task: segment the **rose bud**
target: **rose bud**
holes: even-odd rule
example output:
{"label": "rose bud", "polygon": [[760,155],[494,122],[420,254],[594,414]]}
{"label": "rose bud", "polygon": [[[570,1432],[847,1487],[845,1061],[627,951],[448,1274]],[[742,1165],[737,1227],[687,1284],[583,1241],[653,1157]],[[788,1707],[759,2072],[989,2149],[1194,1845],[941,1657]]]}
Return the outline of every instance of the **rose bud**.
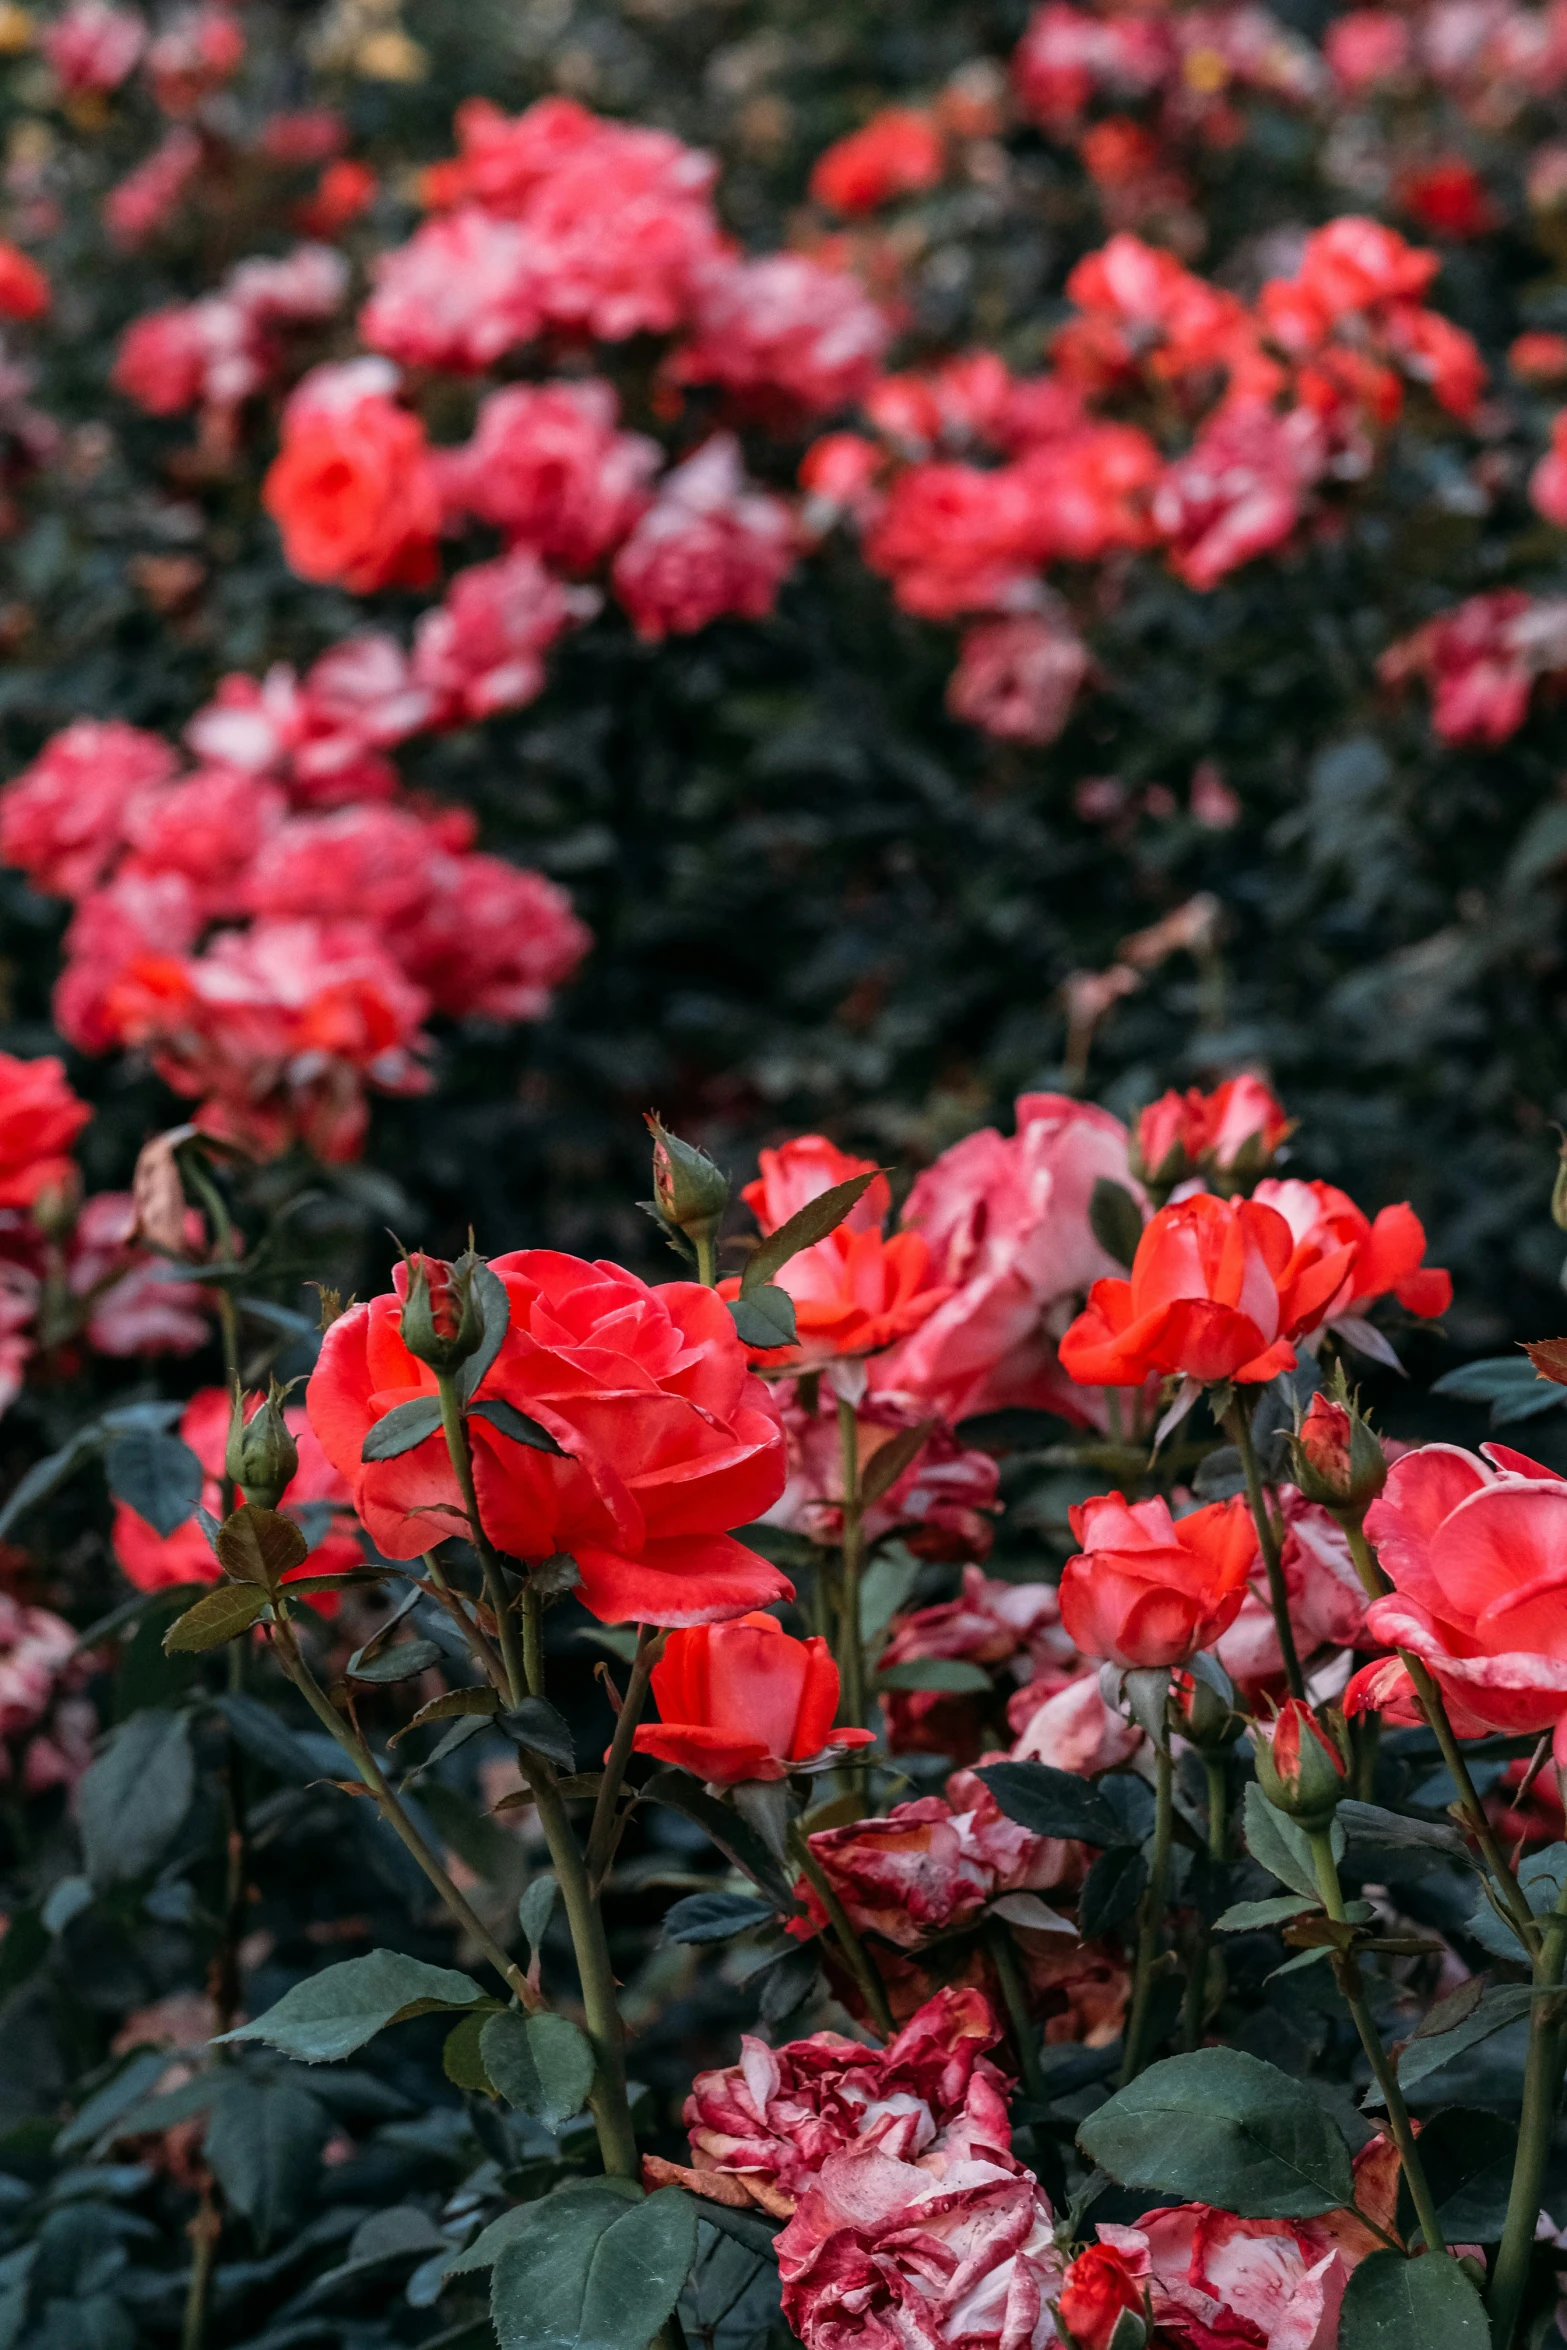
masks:
{"label": "rose bud", "polygon": [[1217,1686],[1197,1672],[1176,1671],[1172,1692],[1174,1730],[1201,1753],[1218,1754],[1232,1746],[1244,1726],[1243,1720]]}
{"label": "rose bud", "polygon": [[247,1500],[274,1511],[299,1467],[298,1447],[285,1422],[283,1406],[287,1391],[273,1381],[267,1398],[247,1421],[243,1394],[236,1384],[225,1458],[225,1472],[243,1492]]}
{"label": "rose bud", "polygon": [[401,1340],[411,1354],[440,1373],[447,1372],[476,1351],[483,1337],[482,1315],[473,1290],[471,1263],[458,1267],[416,1251],[407,1258],[407,1283],[400,1325]]}
{"label": "rose bud", "polygon": [[1303,1700],[1289,1698],[1269,1731],[1257,1724],[1254,1736],[1256,1776],[1265,1796],[1273,1806],[1299,1822],[1309,1833],[1327,1828],[1347,1787],[1347,1764],[1336,1738]]}
{"label": "rose bud", "polygon": [[1359,1517],[1382,1492],[1389,1467],[1381,1444],[1354,1404],[1319,1393],[1315,1395],[1291,1443],[1298,1487],[1308,1500]]}
{"label": "rose bud", "polygon": [[671,1235],[681,1235],[700,1253],[711,1249],[730,1195],[730,1180],[705,1152],[668,1132],[654,1114],[646,1113],[646,1122],[653,1139],[654,1208],[658,1220]]}
{"label": "rose bud", "polygon": [[796,1767],[820,1762],[829,1752],[871,1743],[872,1733],[857,1726],[832,1727],[839,1700],[839,1673],[823,1638],[796,1640],[769,1614],[754,1612],[731,1620],[674,1630],[650,1679],[661,1720],[636,1729],[634,1750],[680,1767],[713,1785],[730,1786],[746,1780],[778,1781]]}
{"label": "rose bud", "polygon": [[1059,2318],[1076,2350],[1142,2350],[1147,2340],[1146,2307],[1143,2290],[1125,2254],[1110,2245],[1102,2243],[1088,2247],[1073,2260],[1065,2272],[1058,2304]]}

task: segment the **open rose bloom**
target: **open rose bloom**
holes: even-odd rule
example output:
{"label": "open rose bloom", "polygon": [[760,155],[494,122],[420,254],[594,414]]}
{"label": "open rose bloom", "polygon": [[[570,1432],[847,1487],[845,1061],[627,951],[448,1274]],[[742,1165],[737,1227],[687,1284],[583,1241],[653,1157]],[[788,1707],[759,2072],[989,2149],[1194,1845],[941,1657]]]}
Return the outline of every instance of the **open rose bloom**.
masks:
{"label": "open rose bloom", "polygon": [[[1408,1453],[1392,1465],[1384,1494],[1367,1512],[1366,1529],[1394,1591],[1368,1606],[1365,1623],[1372,1638],[1418,1657],[1438,1683],[1458,1735],[1553,1730],[1559,1762],[1567,1766],[1567,1480],[1511,1447],[1488,1442],[1479,1456],[1439,1443]],[[1408,1673],[1396,1656],[1364,1667],[1346,1691],[1346,1712],[1377,1709],[1397,1720],[1422,1721]]]}

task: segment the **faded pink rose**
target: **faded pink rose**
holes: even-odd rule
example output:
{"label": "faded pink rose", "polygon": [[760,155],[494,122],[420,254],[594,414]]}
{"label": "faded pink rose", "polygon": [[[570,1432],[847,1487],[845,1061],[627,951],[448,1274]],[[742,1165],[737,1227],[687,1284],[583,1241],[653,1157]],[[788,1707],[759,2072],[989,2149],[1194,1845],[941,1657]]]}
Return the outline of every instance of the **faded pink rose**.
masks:
{"label": "faded pink rose", "polygon": [[[1363,1637],[1366,1600],[1343,1531],[1325,1508],[1307,1501],[1295,1486],[1278,1488],[1286,1535],[1282,1558],[1290,1619],[1299,1656],[1306,1664],[1335,1650],[1348,1650]],[[1260,1572],[1256,1570],[1236,1618],[1216,1644],[1215,1652],[1225,1670],[1251,1700],[1283,1692],[1285,1670],[1274,1616]]]}
{"label": "faded pink rose", "polygon": [[874,1386],[912,1395],[952,1420],[1013,1405],[1053,1410],[1082,1421],[1087,1405],[1059,1368],[1054,1342],[1093,1282],[1121,1271],[1094,1236],[1087,1217],[1094,1186],[1102,1176],[1124,1187],[1140,1205],[1142,1192],[1129,1172],[1127,1131],[1110,1113],[1065,1096],[1037,1093],[1018,1098],[1014,1136],[983,1128],[949,1148],[919,1177],[904,1208],[902,1222],[925,1235],[938,1278],[953,1285],[954,1295],[874,1369]]}
{"label": "faded pink rose", "polygon": [[[929,1659],[956,1659],[993,1667],[1010,1667],[1013,1677],[1069,1670],[1076,1654],[1060,1625],[1055,1587],[1042,1583],[1012,1584],[987,1578],[978,1566],[968,1566],[959,1598],[922,1609],[896,1620],[880,1668]],[[882,1698],[893,1752],[930,1751],[972,1761],[982,1746],[981,1718],[975,1699],[929,1691],[889,1691]]]}
{"label": "faded pink rose", "polygon": [[[928,1416],[903,1398],[866,1397],[856,1417],[861,1475],[889,1441],[916,1425],[927,1424],[929,1432],[912,1462],[864,1512],[863,1527],[868,1544],[900,1528],[920,1556],[944,1560],[984,1558],[993,1537],[986,1513],[996,1508],[1000,1469],[990,1455],[963,1447],[944,1422],[928,1425]],[[842,1513],[842,1450],[834,1393],[822,1382],[813,1412],[801,1402],[798,1382],[786,1382],[776,1389],[788,1447],[789,1481],[766,1521],[830,1546],[840,1542]]]}
{"label": "faded pink rose", "polygon": [[1099,2240],[1144,2269],[1159,2340],[1174,2350],[1215,2350],[1249,2343],[1259,2350],[1330,2350],[1337,2339],[1338,2314],[1352,2263],[1319,2223],[1240,2218],[1198,2203],[1146,2212],[1135,2228],[1101,2225]]}
{"label": "faded pink rose", "polygon": [[976,1988],[945,1987],[923,2005],[885,2049],[869,2047],[827,2030],[774,2049],[747,2034],[735,2065],[698,2074],[682,2113],[693,2151],[691,2168],[648,2158],[647,2183],[680,2183],[711,2199],[755,2207],[788,2218],[829,2157],[848,2148],[878,2151],[940,2175],[953,2160],[978,2157],[1012,2169],[1005,2079],[986,2055],[1002,2035],[987,1999]]}
{"label": "faded pink rose", "polygon": [[[1061,1880],[1076,1848],[1054,1839],[1036,1837],[1001,1813],[984,1784],[965,1771],[950,1781],[950,1801],[933,1795],[894,1807],[888,1815],[813,1834],[809,1846],[857,1928],[904,1949],[913,1949],[932,1936],[969,1923],[989,1901],[1006,1892],[1043,1889]],[[798,1890],[809,1915],[792,1929],[803,1936],[822,1929],[827,1917],[816,1893],[803,1882]]]}
{"label": "faded pink rose", "polygon": [[1042,2350],[1059,2339],[1051,2309],[1063,2276],[1050,2203],[1033,2177],[982,2160],[954,2162],[943,2178],[879,2152],[849,2152],[830,2157],[777,2241],[784,2316],[808,2350],[980,2350]]}

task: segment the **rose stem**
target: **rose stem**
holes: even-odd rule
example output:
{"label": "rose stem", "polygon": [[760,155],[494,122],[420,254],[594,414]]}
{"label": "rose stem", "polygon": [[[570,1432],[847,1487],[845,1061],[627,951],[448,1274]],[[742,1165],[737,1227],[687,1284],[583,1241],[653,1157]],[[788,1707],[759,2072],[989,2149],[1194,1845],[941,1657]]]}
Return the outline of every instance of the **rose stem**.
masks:
{"label": "rose stem", "polygon": [[1266,1569],[1272,1611],[1290,1693],[1298,1699],[1305,1700],[1305,1684],[1290,1619],[1277,1528],[1267,1508],[1260,1467],[1244,1406],[1233,1402],[1223,1422],[1241,1456],[1250,1507]]}
{"label": "rose stem", "polygon": [[527,1675],[515,1616],[510,1603],[499,1559],[483,1526],[477,1500],[466,1423],[454,1380],[448,1372],[437,1374],[443,1425],[447,1447],[475,1548],[480,1558],[487,1597],[496,1621],[506,1675],[508,1703],[515,1708],[527,1693],[538,1694]]}
{"label": "rose stem", "polygon": [[[1539,1952],[1541,1930],[1493,1831],[1451,1724],[1440,1690],[1423,1661],[1407,1649],[1396,1651],[1411,1679],[1424,1714],[1457,1789],[1464,1818],[1482,1853],[1513,1925],[1532,1957]],[[1356,1569],[1369,1598],[1385,1597],[1392,1589],[1360,1524],[1347,1514],[1341,1518]]]}
{"label": "rose stem", "polygon": [[1561,2013],[1561,1988],[1567,1949],[1567,1888],[1563,1887],[1532,1962],[1535,1989],[1516,2157],[1503,2233],[1489,2290],[1493,2350],[1511,2350],[1532,2265],[1536,2227],[1553,2140],[1567,2044]]}
{"label": "rose stem", "polygon": [[[1212,1932],[1206,1917],[1199,1914],[1192,1951],[1183,2021],[1182,2044],[1185,2052],[1192,2052],[1199,2046],[1206,2015]],[[1228,1776],[1223,1756],[1210,1753],[1204,1757],[1208,1798],[1208,1854],[1216,1869],[1225,1865],[1228,1845]]]}
{"label": "rose stem", "polygon": [[631,1755],[635,1733],[648,1695],[651,1672],[661,1657],[667,1637],[665,1630],[644,1625],[638,1627],[638,1644],[627,1687],[617,1718],[596,1800],[587,1845],[587,1867],[592,1890],[597,1894],[614,1854],[617,1801]]}
{"label": "rose stem", "polygon": [[840,1664],[842,1680],[841,1715],[847,1724],[864,1728],[863,1644],[861,1639],[859,1590],[862,1555],[862,1514],[860,1497],[858,1424],[855,1406],[840,1395],[836,1398],[842,1485]]}
{"label": "rose stem", "polygon": [[1156,1749],[1156,1806],[1153,1854],[1148,1885],[1144,1893],[1135,1966],[1133,1997],[1120,2085],[1124,2087],[1142,2070],[1154,1967],[1158,1956],[1168,1879],[1173,1827],[1173,1761],[1167,1737]]}
{"label": "rose stem", "polygon": [[805,1876],[823,1904],[844,1957],[857,1983],[877,2028],[886,2042],[894,2037],[895,2027],[882,1980],[871,1962],[839,1896],[813,1852],[802,1829],[794,1822],[790,1830],[790,1841]]}
{"label": "rose stem", "polygon": [[1043,2106],[1048,2102],[1048,2092],[1041,2064],[1036,2030],[1028,2008],[1026,1982],[1010,1932],[1003,1920],[993,1918],[987,1922],[987,1936],[1016,2046],[1024,2088],[1031,2102]]}
{"label": "rose stem", "polygon": [[[1331,1961],[1340,1992],[1348,2007],[1385,2104],[1390,2125],[1429,2253],[1444,2253],[1445,2242],[1394,2064],[1390,2062],[1365,1997],[1359,1966],[1353,1949],[1334,1950]],[[1330,1919],[1343,1924],[1347,1920],[1329,1828],[1308,1832],[1319,1892]]]}

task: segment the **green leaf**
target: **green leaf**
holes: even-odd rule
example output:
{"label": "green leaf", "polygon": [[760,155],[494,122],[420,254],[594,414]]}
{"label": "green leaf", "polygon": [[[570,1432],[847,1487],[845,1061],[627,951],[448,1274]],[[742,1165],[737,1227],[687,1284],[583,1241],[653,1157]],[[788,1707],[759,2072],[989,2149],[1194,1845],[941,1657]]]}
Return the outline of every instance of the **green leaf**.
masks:
{"label": "green leaf", "polygon": [[539,1950],[560,1897],[560,1887],[553,1873],[543,1873],[533,1879],[519,1898],[518,1905],[519,1926],[528,1943],[531,1953]]}
{"label": "green leaf", "polygon": [[205,1474],[197,1455],[176,1434],[145,1426],[126,1430],[111,1440],[105,1454],[105,1471],[111,1493],[166,1538],[188,1521],[201,1497]]}
{"label": "green leaf", "polygon": [[1127,1841],[1116,1812],[1091,1782],[1070,1772],[1035,1761],[1003,1762],[979,1769],[976,1775],[987,1785],[1003,1813],[1037,1835],[1078,1840],[1107,1849]]}
{"label": "green leaf", "polygon": [[530,1697],[497,1718],[499,1727],[517,1743],[568,1772],[575,1772],[575,1751],[570,1729],[562,1716],[545,1699]]}
{"label": "green leaf", "polygon": [[742,1276],[742,1297],[749,1300],[795,1255],[825,1238],[840,1225],[881,1171],[873,1169],[833,1186],[808,1201],[772,1233],[763,1238],[749,1260]]}
{"label": "green leaf", "polygon": [[798,1335],[793,1300],[782,1290],[769,1285],[727,1301],[739,1340],[748,1347],[764,1349],[796,1344]]}
{"label": "green leaf", "polygon": [[482,2032],[496,2010],[473,2011],[463,2017],[447,2035],[443,2044],[442,2065],[446,2078],[464,2091],[493,2097],[497,2092],[484,2066],[480,2043]]}
{"label": "green leaf", "polygon": [[1097,1938],[1130,1916],[1141,1900],[1148,1884],[1148,1867],[1141,1851],[1132,1847],[1120,1846],[1100,1852],[1086,1875],[1079,1903],[1078,1928],[1084,1938]]}
{"label": "green leaf", "polygon": [[757,1884],[783,1915],[794,1915],[796,1905],[791,1882],[763,1841],[731,1806],[708,1794],[700,1784],[686,1774],[671,1768],[655,1773],[642,1787],[643,1798],[677,1809],[701,1826],[720,1852]]}
{"label": "green leaf", "polygon": [[968,1660],[953,1658],[926,1658],[905,1661],[889,1666],[877,1676],[877,1688],[886,1691],[936,1692],[947,1694],[988,1694],[992,1688],[991,1676],[982,1667]]}
{"label": "green leaf", "polygon": [[237,1580],[272,1589],[283,1575],[303,1564],[310,1553],[304,1533],[291,1519],[255,1503],[246,1503],[232,1513],[219,1529],[214,1545],[220,1565]]}
{"label": "green leaf", "polygon": [[149,1708],[120,1725],[83,1777],[77,1792],[77,1809],[87,1875],[97,1891],[151,1874],[184,1822],[194,1791],[194,1766],[188,1726],[183,1716]]}
{"label": "green leaf", "polygon": [[1090,1196],[1088,1219],[1095,1238],[1108,1255],[1123,1267],[1130,1268],[1144,1229],[1144,1216],[1135,1197],[1125,1186],[1111,1178],[1102,1176],[1096,1179]]}
{"label": "green leaf", "polygon": [[467,1686],[444,1692],[420,1706],[411,1719],[391,1736],[389,1744],[394,1746],[412,1731],[443,1720],[459,1717],[490,1717],[498,1713],[500,1702],[497,1692],[487,1684]]}
{"label": "green leaf", "polygon": [[510,2009],[491,2016],[480,2030],[480,2053],[485,2073],[509,2105],[553,2130],[583,2109],[591,2089],[595,2068],[592,2047],[578,2027],[565,2018],[546,2011],[527,2016]]}
{"label": "green leaf", "polygon": [[[1429,2118],[1420,2133],[1420,2155],[1445,2240],[1450,2243],[1487,2243],[1499,2241],[1504,2226],[1518,2144],[1517,2121],[1488,2111],[1449,2107]],[[1406,2179],[1400,2178],[1398,2231],[1406,2241],[1419,2241],[1418,2222]]]}
{"label": "green leaf", "polygon": [[364,1658],[358,1651],[345,1669],[346,1677],[355,1681],[375,1685],[391,1685],[414,1677],[440,1662],[443,1652],[435,1642],[420,1637],[390,1645],[374,1657]]}
{"label": "green leaf", "polygon": [[[1555,1906],[1567,1877],[1567,1843],[1558,1843],[1526,1857],[1517,1869],[1518,1884],[1534,1914],[1541,1915]],[[1495,1911],[1483,1890],[1479,1895],[1467,1929],[1473,1939],[1495,1955],[1521,1962],[1528,1956],[1513,1927]]]}
{"label": "green leaf", "polygon": [[673,2309],[696,2253],[697,2215],[691,2200],[673,2188],[631,2202],[606,2179],[563,2188],[544,2200],[524,2207],[524,2215],[496,2259],[492,2275],[491,2316],[501,2350],[642,2350]]}
{"label": "green leaf", "polygon": [[866,1568],[860,1582],[860,1630],[863,1643],[871,1644],[906,1605],[924,1564],[900,1542],[886,1545]]}
{"label": "green leaf", "polygon": [[1400,2055],[1397,2069],[1400,2086],[1407,2092],[1462,2053],[1529,2016],[1532,1995],[1529,1985],[1492,1986],[1468,2014],[1445,2031],[1429,2035],[1422,2033],[1411,2039]]}
{"label": "green leaf", "polygon": [[1362,1852],[1421,1851],[1465,1861],[1468,1849],[1463,1835],[1452,1822],[1423,1819],[1348,1798],[1338,1806],[1337,1818],[1350,1844]]}
{"label": "green leaf", "polygon": [[228,1643],[253,1627],[270,1603],[268,1591],[253,1584],[227,1583],[218,1586],[177,1618],[164,1634],[162,1645],[167,1654],[204,1652]]}
{"label": "green leaf", "polygon": [[264,2246],[276,2235],[296,2224],[303,2216],[319,2174],[320,2153],[332,2127],[323,2108],[304,2088],[290,2081],[259,2081],[230,2068],[215,2100],[205,2142],[205,2154],[229,2204],[249,2219],[259,2242]]}
{"label": "green leaf", "polygon": [[483,1336],[479,1348],[458,1367],[454,1381],[459,1398],[465,1405],[469,1403],[498,1355],[509,1325],[509,1296],[504,1283],[483,1259],[474,1259],[472,1273],[472,1292],[480,1307],[483,1319]]}
{"label": "green leaf", "polygon": [[1342,2207],[1350,2201],[1353,2187],[1349,2149],[1339,2129],[1306,2085],[1241,2050],[1213,2046],[1155,2063],[1080,2125],[1078,2140],[1086,2155],[1124,2186],[1161,2193],[1173,2201],[1202,2201],[1248,2218],[1302,2218]]}
{"label": "green leaf", "polygon": [[472,1405],[469,1416],[480,1418],[512,1441],[557,1457],[567,1457],[563,1448],[542,1424],[523,1413],[504,1399],[484,1399]]}
{"label": "green leaf", "polygon": [[361,1449],[361,1460],[367,1464],[397,1458],[433,1436],[443,1424],[439,1397],[422,1396],[395,1407],[374,1423],[365,1435]]}
{"label": "green leaf", "polygon": [[379,1950],[329,1967],[293,1987],[265,2014],[221,2037],[226,2041],[260,2040],[303,2063],[328,2062],[354,2052],[383,2028],[424,2013],[472,2007],[484,1994],[467,1976],[396,1952]]}
{"label": "green leaf", "polygon": [[1338,2334],[1339,2350],[1439,2350],[1489,2350],[1490,2331],[1481,2298],[1466,2274],[1446,2255],[1425,2255],[1410,2260],[1390,2251],[1375,2251],[1351,2275],[1342,2305]]}
{"label": "green leaf", "polygon": [[[1309,1841],[1296,1823],[1270,1804],[1255,1780],[1246,1784],[1244,1799],[1244,1837],[1250,1854],[1269,1874],[1312,1900],[1320,1899]],[[1337,1832],[1336,1852],[1343,1852],[1342,1832]]]}
{"label": "green leaf", "polygon": [[1240,1902],[1229,1907],[1215,1921],[1216,1931],[1239,1932],[1270,1927],[1322,1906],[1319,1900],[1300,1894],[1287,1894],[1270,1898]]}
{"label": "green leaf", "polygon": [[716,1891],[692,1894],[674,1903],[664,1916],[661,1939],[667,1943],[696,1944],[723,1941],[776,1916],[774,1905],[740,1893]]}
{"label": "green leaf", "polygon": [[866,1508],[887,1493],[910,1467],[923,1448],[935,1424],[934,1420],[927,1420],[914,1426],[899,1431],[876,1449],[865,1463],[860,1478],[860,1498]]}

